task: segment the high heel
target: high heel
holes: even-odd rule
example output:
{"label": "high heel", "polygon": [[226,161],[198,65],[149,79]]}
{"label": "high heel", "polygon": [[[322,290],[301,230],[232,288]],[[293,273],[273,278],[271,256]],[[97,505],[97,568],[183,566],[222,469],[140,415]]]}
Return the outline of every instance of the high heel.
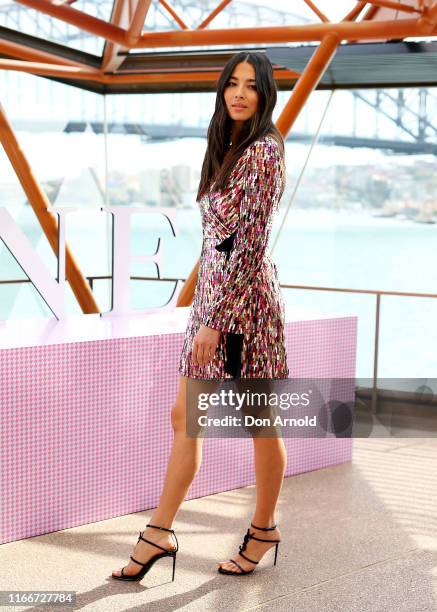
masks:
{"label": "high heel", "polygon": [[176,549],[171,550],[166,549],[143,537],[142,532],[139,532],[139,536],[137,543],[142,540],[164,551],[155,555],[145,563],[142,563],[130,556],[131,560],[141,566],[142,566],[138,573],[131,575],[124,575],[124,568],[122,568],[120,576],[112,574],[112,578],[127,581],[138,581],[142,579],[146,573],[150,570],[154,563],[160,559],[168,556],[173,557],[173,566],[172,581],[174,581],[176,560],[176,554],[179,548],[178,541],[174,530],[150,524],[147,524],[147,527],[151,527],[172,533],[176,542]]}
{"label": "high heel", "polygon": [[[274,565],[276,565],[279,544],[280,540],[258,538],[252,533],[250,533],[249,527],[243,539],[243,544],[239,546],[239,554],[246,560],[252,563],[256,566],[259,562],[248,558],[247,556],[242,553],[247,549],[247,545],[250,539],[272,543],[276,543],[275,550]],[[228,570],[219,566],[218,571],[220,573],[230,575],[247,575],[253,573],[255,566],[250,570],[244,570],[240,564],[232,559],[228,559],[238,567],[240,571],[236,571]],[[266,531],[271,531],[276,529],[277,525],[270,527],[257,527],[251,521],[251,526],[257,530]]]}

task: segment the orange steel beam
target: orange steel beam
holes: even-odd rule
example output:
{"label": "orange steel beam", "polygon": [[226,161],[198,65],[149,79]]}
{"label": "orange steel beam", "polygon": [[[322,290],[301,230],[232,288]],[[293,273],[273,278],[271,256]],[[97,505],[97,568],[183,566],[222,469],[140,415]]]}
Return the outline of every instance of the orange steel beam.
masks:
{"label": "orange steel beam", "polygon": [[[188,75],[184,72],[172,73],[162,73],[164,72],[149,73],[105,75],[99,81],[107,84],[138,83],[173,83],[186,82],[188,77],[191,82],[205,82],[216,83],[220,76],[221,71],[213,72],[203,72],[199,71]],[[274,78],[279,81],[295,79],[300,76],[300,72],[289,70],[282,70],[278,71],[274,71]]]}
{"label": "orange steel beam", "polygon": [[[0,141],[22,186],[55,255],[58,256],[58,227],[57,216],[50,211],[51,205],[46,195],[40,186],[22,150],[8,121],[3,108],[0,103]],[[82,309],[85,314],[98,313],[99,309],[92,292],[86,279],[82,274],[77,263],[72,254],[70,248],[66,244],[66,277]]]}
{"label": "orange steel beam", "polygon": [[321,41],[327,34],[331,33],[346,41],[395,38],[403,38],[413,36],[424,36],[431,35],[437,31],[434,24],[424,16],[418,19],[391,20],[378,22],[362,21],[354,23],[344,22],[289,26],[282,26],[247,28],[234,28],[220,29],[154,32],[144,33],[134,48],[180,46],[225,45],[255,43],[277,43]]}
{"label": "orange steel beam", "polygon": [[136,42],[142,33],[145,21],[151,2],[151,0],[137,0],[135,9],[128,28],[126,34],[126,45],[129,49]]}
{"label": "orange steel beam", "polygon": [[316,87],[333,57],[337,48],[341,42],[339,38],[336,34],[328,33],[312,56],[305,69],[293,88],[292,94],[287,102],[276,123],[276,127],[280,130],[284,137],[286,137],[308,98],[310,94]]}
{"label": "orange steel beam", "polygon": [[378,22],[364,21],[356,23],[344,22],[289,26],[280,26],[249,28],[234,28],[210,30],[202,29],[143,33],[136,42],[124,29],[106,22],[65,5],[55,6],[44,0],[16,0],[21,4],[58,18],[79,28],[121,45],[133,48],[176,46],[217,45],[254,43],[299,42],[322,40],[329,32],[346,41],[400,38],[431,35],[436,31],[435,24],[425,17],[429,11],[424,6],[424,15],[419,19],[391,20]]}
{"label": "orange steel beam", "polygon": [[29,62],[18,60],[12,60],[0,59],[0,70],[9,70],[26,72],[43,76],[49,76],[66,77],[81,80],[101,80],[101,74],[99,71],[90,69],[87,70],[73,66],[60,66],[52,64],[48,64],[33,62]]}
{"label": "orange steel beam", "polygon": [[59,64],[80,67],[89,70],[95,70],[87,65],[60,56],[35,49],[29,48],[23,45],[2,39],[0,39],[0,53],[24,60],[41,62],[46,63],[50,63],[55,65]]}
{"label": "orange steel beam", "polygon": [[[178,83],[187,81],[187,75],[184,68],[177,72],[162,72],[161,69],[151,70],[146,73],[142,72],[125,74],[103,74],[99,71],[86,70],[74,67],[25,61],[0,59],[0,69],[26,72],[41,76],[48,76],[92,81],[104,84],[143,83]],[[219,69],[216,71],[202,71],[190,73],[190,81],[195,82],[208,82],[213,83],[217,81],[221,73]],[[297,78],[301,75],[296,71],[279,69],[281,70],[274,70],[274,76],[276,80],[287,80]]]}
{"label": "orange steel beam", "polygon": [[437,2],[435,2],[433,6],[428,10],[428,14],[427,17],[430,22],[435,26],[437,22]]}
{"label": "orange steel beam", "polygon": [[160,3],[163,7],[174,19],[179,26],[183,29],[189,29],[187,25],[185,23],[179,16],[176,12],[174,8],[165,0],[159,0]]}
{"label": "orange steel beam", "polygon": [[378,7],[389,8],[403,12],[412,13],[422,13],[422,10],[420,8],[405,4],[396,2],[391,0],[368,0],[369,4],[371,4]]}
{"label": "orange steel beam", "polygon": [[[341,40],[336,33],[329,33],[326,36],[313,54],[304,71],[296,83],[289,99],[279,117],[276,123],[276,127],[280,130],[284,137],[286,137],[307,100],[316,87],[332,59]],[[353,21],[359,13],[350,11],[342,23],[347,23]]]}
{"label": "orange steel beam", "polygon": [[223,10],[231,1],[232,0],[222,0],[218,6],[200,23],[197,27],[198,30],[203,29]]}
{"label": "orange steel beam", "polygon": [[[410,18],[410,13],[403,12],[398,10],[400,3],[397,3],[393,8],[378,6],[374,3],[372,3],[369,9],[364,16],[363,19],[368,20],[372,20],[376,22],[383,22],[387,20],[393,19],[402,20]],[[411,8],[416,9],[419,5],[419,10],[422,14],[422,16],[426,23],[429,1],[426,0],[426,4],[420,0],[418,5],[417,0],[403,0],[402,4],[407,5]],[[392,37],[389,36],[382,41],[385,42]],[[361,42],[359,39],[357,43]],[[368,42],[375,42],[371,40]]]}
{"label": "orange steel beam", "polygon": [[[119,45],[111,41],[106,41],[104,47],[101,66],[101,71],[114,71],[119,68],[119,67],[125,58],[117,56],[119,51],[126,48]],[[125,0],[115,0],[111,17],[111,22],[112,24],[120,27],[127,26],[129,18],[127,12],[129,8]]]}
{"label": "orange steel beam", "polygon": [[368,10],[365,14],[363,18],[363,20],[372,20],[378,12],[380,7],[378,7],[374,5],[371,5]]}
{"label": "orange steel beam", "polygon": [[18,3],[64,21],[81,29],[116,43],[127,46],[126,44],[129,40],[127,33],[124,29],[87,14],[69,6],[65,5],[56,6],[45,0],[16,0]]}
{"label": "orange steel beam", "polygon": [[176,307],[180,307],[189,306],[192,302],[197,281],[197,278],[200,265],[200,259],[198,259],[194,267],[185,281],[179,294],[176,303]]}
{"label": "orange steel beam", "polygon": [[330,21],[311,0],[304,0],[304,1],[323,22],[330,22]]}
{"label": "orange steel beam", "polygon": [[361,12],[365,7],[367,5],[367,1],[363,0],[363,1],[358,2],[356,6],[348,12],[346,16],[343,19],[343,21],[347,21],[352,20],[359,16]]}
{"label": "orange steel beam", "polygon": [[[150,0],[145,1],[141,0],[134,0],[135,7],[123,0],[115,0],[111,22],[112,24],[122,28],[127,27],[127,42],[136,40],[142,32],[146,15],[150,4]],[[125,57],[119,53],[128,49],[130,45],[122,46],[110,41],[105,42],[101,67],[102,72],[113,72],[118,69],[125,59]],[[130,13],[133,8],[133,14]]]}

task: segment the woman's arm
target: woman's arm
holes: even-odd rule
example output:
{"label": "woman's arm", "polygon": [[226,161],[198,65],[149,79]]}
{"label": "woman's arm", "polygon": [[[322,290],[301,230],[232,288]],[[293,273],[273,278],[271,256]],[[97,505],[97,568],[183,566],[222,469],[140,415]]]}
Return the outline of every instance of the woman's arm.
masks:
{"label": "woman's arm", "polygon": [[240,205],[239,224],[227,266],[223,283],[215,288],[215,292],[202,323],[208,327],[226,332],[234,332],[241,312],[244,307],[245,291],[255,281],[268,244],[273,214],[283,190],[281,157],[278,144],[271,138],[267,140],[257,141],[251,144],[245,154],[245,162]]}

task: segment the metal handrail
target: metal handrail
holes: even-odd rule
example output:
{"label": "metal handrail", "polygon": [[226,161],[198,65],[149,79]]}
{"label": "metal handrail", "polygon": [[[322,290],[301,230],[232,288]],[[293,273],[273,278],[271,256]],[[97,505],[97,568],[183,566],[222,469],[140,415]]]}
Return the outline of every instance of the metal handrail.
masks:
{"label": "metal handrail", "polygon": [[[373,367],[373,380],[371,410],[373,414],[377,414],[377,397],[378,393],[377,384],[378,356],[379,346],[380,318],[380,305],[382,296],[412,297],[423,298],[437,298],[437,294],[433,293],[423,293],[400,291],[365,289],[312,286],[308,285],[295,285],[284,283],[280,283],[280,287],[284,289],[295,289],[319,291],[339,292],[361,294],[376,295],[375,314],[374,360]],[[131,276],[129,280],[146,280],[163,282],[172,282],[185,281],[185,278],[170,277],[158,278],[155,276]],[[108,280],[113,278],[109,275],[103,276],[86,276],[92,291],[94,280]],[[29,279],[16,279],[14,280],[0,280],[0,285],[5,284],[13,284],[31,282]]]}
{"label": "metal handrail", "polygon": [[411,297],[426,298],[437,298],[437,294],[431,293],[423,293],[399,291],[360,289],[315,286],[282,284],[280,286],[287,289],[299,289],[325,291],[331,291],[362,294],[376,295],[375,314],[375,326],[374,349],[373,378],[371,410],[373,414],[377,414],[377,394],[378,396],[377,383],[379,349],[380,315],[381,296]]}

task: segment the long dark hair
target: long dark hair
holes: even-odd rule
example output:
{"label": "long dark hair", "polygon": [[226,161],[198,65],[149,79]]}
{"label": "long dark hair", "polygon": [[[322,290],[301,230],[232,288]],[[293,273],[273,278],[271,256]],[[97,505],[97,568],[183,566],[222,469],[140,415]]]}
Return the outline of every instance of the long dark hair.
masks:
{"label": "long dark hair", "polygon": [[[277,89],[273,74],[273,68],[271,62],[264,53],[242,51],[232,56],[224,67],[217,84],[217,92],[215,110],[209,125],[207,135],[207,148],[203,163],[196,201],[199,202],[202,196],[210,187],[215,178],[215,188],[220,190],[226,187],[232,168],[248,146],[256,140],[267,134],[271,134],[278,142],[283,157],[285,153],[283,137],[272,121],[272,115],[277,99]],[[224,163],[224,159],[230,140],[233,119],[229,116],[224,98],[224,90],[235,67],[239,62],[248,62],[254,67],[256,88],[258,93],[258,104],[256,113],[249,119],[245,121],[238,137],[238,142],[233,143],[233,152]]]}

